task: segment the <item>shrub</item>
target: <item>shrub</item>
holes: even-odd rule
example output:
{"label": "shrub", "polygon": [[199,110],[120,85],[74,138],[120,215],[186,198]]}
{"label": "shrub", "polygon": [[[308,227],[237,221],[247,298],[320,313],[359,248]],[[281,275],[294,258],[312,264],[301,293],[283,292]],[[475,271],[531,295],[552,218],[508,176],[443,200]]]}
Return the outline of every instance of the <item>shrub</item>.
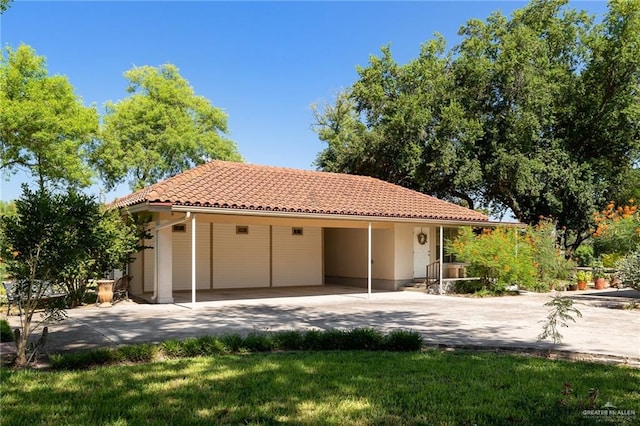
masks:
{"label": "shrub", "polygon": [[69,370],[86,368],[91,366],[107,364],[115,360],[113,351],[109,349],[95,349],[97,350],[74,352],[76,353],[54,354],[50,355],[49,360],[53,369],[65,369]]}
{"label": "shrub", "polygon": [[622,258],[617,264],[618,274],[621,284],[625,286],[640,290],[640,249]]}
{"label": "shrub", "polygon": [[455,253],[458,259],[469,264],[470,273],[480,277],[482,286],[492,291],[501,292],[507,285],[516,284],[524,288],[531,288],[535,283],[536,271],[534,267],[531,246],[518,236],[515,229],[498,228],[491,230],[486,229],[479,235],[475,235],[471,228],[467,227],[461,229],[458,237],[449,244],[449,251]]}
{"label": "shrub", "polygon": [[640,247],[640,211],[633,200],[629,200],[629,204],[624,206],[616,206],[613,202],[595,216],[597,227],[593,235],[594,239],[593,243],[596,254],[615,253],[624,256],[633,252]]}
{"label": "shrub", "polygon": [[478,291],[484,289],[494,293],[502,293],[507,286],[515,284],[522,288],[537,291],[548,291],[554,281],[568,279],[573,268],[572,263],[567,260],[557,247],[553,222],[541,221],[537,226],[528,228],[524,234],[521,229],[509,228],[484,229],[481,234],[476,235],[471,228],[462,228],[457,238],[448,243],[447,250],[456,255],[457,259],[469,263],[469,273],[482,278],[479,284],[472,283],[463,285],[462,291]]}
{"label": "shrub", "polygon": [[184,356],[184,349],[181,341],[175,339],[171,339],[165,341],[161,343],[161,349],[164,354],[169,357],[179,357]]}
{"label": "shrub", "polygon": [[307,350],[319,350],[323,348],[323,341],[324,335],[322,331],[318,330],[308,330],[303,334],[302,345],[302,349]]}
{"label": "shrub", "polygon": [[594,261],[594,250],[592,245],[588,244],[581,244],[578,248],[574,253],[575,261],[576,259],[577,266],[586,267],[591,266]]}
{"label": "shrub", "polygon": [[138,345],[125,346],[119,347],[113,351],[112,358],[114,361],[125,362],[148,362],[154,360],[158,352],[158,349],[156,345],[148,344],[136,344]]}
{"label": "shrub", "polygon": [[603,267],[608,268],[615,268],[617,263],[621,260],[622,256],[616,253],[606,253],[608,254],[603,254],[601,255],[601,259]]}
{"label": "shrub", "polygon": [[7,320],[3,319],[1,320],[0,321],[0,342],[10,342],[14,341],[14,335],[12,330]]}
{"label": "shrub", "polygon": [[304,336],[300,331],[284,331],[275,333],[272,337],[274,341],[275,346],[279,349],[288,350],[300,350],[304,348]]}
{"label": "shrub", "polygon": [[421,334],[415,331],[399,330],[393,330],[384,338],[384,349],[391,351],[402,351],[406,352],[411,351],[417,351],[421,350],[423,343],[423,338]]}
{"label": "shrub", "polygon": [[339,350],[344,349],[345,341],[345,336],[346,332],[344,330],[336,329],[329,329],[323,331],[320,335],[320,345],[319,350]]}
{"label": "shrub", "polygon": [[8,320],[0,320],[0,342],[13,342],[14,337],[13,334],[13,330],[11,330],[11,327],[7,321]]}
{"label": "shrub", "polygon": [[234,333],[235,334],[230,334],[220,337],[220,340],[228,352],[238,352],[242,347],[243,343],[243,339],[241,335]]}
{"label": "shrub", "polygon": [[384,335],[378,330],[371,328],[356,328],[343,333],[343,340],[342,349],[349,350],[380,350],[384,349]]}
{"label": "shrub", "polygon": [[266,333],[260,332],[250,332],[245,338],[241,347],[251,352],[265,352],[273,350],[275,347],[274,341],[271,336]]}

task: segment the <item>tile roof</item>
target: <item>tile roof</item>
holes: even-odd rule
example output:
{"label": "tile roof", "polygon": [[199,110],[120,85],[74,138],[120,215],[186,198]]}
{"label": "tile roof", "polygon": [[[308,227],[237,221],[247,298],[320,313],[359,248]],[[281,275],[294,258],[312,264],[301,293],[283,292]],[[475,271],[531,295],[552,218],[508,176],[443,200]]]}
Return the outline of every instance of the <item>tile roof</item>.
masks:
{"label": "tile roof", "polygon": [[143,203],[166,203],[172,205],[223,208],[271,212],[305,213],[331,215],[371,216],[378,217],[480,222],[488,221],[488,217],[481,213],[408,189],[371,177],[238,163],[215,160],[179,174],[116,200],[111,206],[120,208]]}

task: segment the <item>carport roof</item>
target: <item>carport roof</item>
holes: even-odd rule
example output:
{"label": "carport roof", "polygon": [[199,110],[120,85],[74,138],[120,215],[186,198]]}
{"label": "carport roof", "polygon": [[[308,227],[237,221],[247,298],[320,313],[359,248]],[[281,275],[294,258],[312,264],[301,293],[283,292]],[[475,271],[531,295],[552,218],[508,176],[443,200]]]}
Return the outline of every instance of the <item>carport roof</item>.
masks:
{"label": "carport roof", "polygon": [[348,216],[472,222],[489,222],[486,215],[443,200],[371,177],[229,162],[214,160],[157,183],[116,200],[111,206],[119,208],[141,205],[159,205],[253,211],[258,212],[276,212]]}

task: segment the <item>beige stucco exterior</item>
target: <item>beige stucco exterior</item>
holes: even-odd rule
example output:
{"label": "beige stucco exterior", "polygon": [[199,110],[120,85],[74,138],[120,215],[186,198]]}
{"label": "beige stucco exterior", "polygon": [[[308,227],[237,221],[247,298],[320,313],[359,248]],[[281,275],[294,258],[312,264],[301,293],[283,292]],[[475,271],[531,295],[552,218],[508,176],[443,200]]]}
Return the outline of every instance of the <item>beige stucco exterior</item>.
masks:
{"label": "beige stucco exterior", "polygon": [[[196,233],[196,290],[296,286],[309,286],[329,284],[344,284],[366,287],[368,275],[367,258],[369,221],[359,221],[257,216],[247,216],[195,213]],[[191,266],[191,219],[182,220],[183,230],[176,233],[169,224],[181,221],[185,213],[156,213],[151,224],[152,234],[155,227],[169,227],[161,231],[165,239],[146,243],[154,247],[136,255],[136,260],[129,266],[129,274],[133,276],[130,289],[133,294],[150,294],[168,300],[167,292],[192,290]],[[415,230],[417,226],[430,231],[429,248],[435,255],[436,225],[386,222],[372,222],[372,259],[371,276],[373,289],[396,289],[414,279],[414,246]],[[156,246],[171,243],[170,265],[160,263],[156,274]],[[157,295],[155,280],[165,286],[164,294]],[[246,227],[248,233],[237,233],[237,226]],[[170,287],[163,281],[170,270]]]}

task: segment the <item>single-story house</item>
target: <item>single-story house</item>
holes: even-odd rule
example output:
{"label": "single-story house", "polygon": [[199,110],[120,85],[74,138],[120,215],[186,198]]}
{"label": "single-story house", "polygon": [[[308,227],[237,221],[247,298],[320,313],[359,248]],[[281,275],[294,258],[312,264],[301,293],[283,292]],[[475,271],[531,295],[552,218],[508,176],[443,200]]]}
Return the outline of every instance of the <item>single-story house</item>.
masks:
{"label": "single-story house", "polygon": [[457,226],[487,226],[491,223],[485,214],[371,177],[228,162],[215,160],[199,166],[116,200],[113,205],[125,213],[149,213],[151,218],[150,229],[154,239],[148,244],[154,247],[138,253],[127,272],[132,276],[130,292],[160,303],[173,303],[175,291],[191,291],[194,304],[198,291],[237,288],[262,288],[335,284],[394,290],[417,278],[441,276],[448,260],[443,251],[443,240],[455,234]]}

